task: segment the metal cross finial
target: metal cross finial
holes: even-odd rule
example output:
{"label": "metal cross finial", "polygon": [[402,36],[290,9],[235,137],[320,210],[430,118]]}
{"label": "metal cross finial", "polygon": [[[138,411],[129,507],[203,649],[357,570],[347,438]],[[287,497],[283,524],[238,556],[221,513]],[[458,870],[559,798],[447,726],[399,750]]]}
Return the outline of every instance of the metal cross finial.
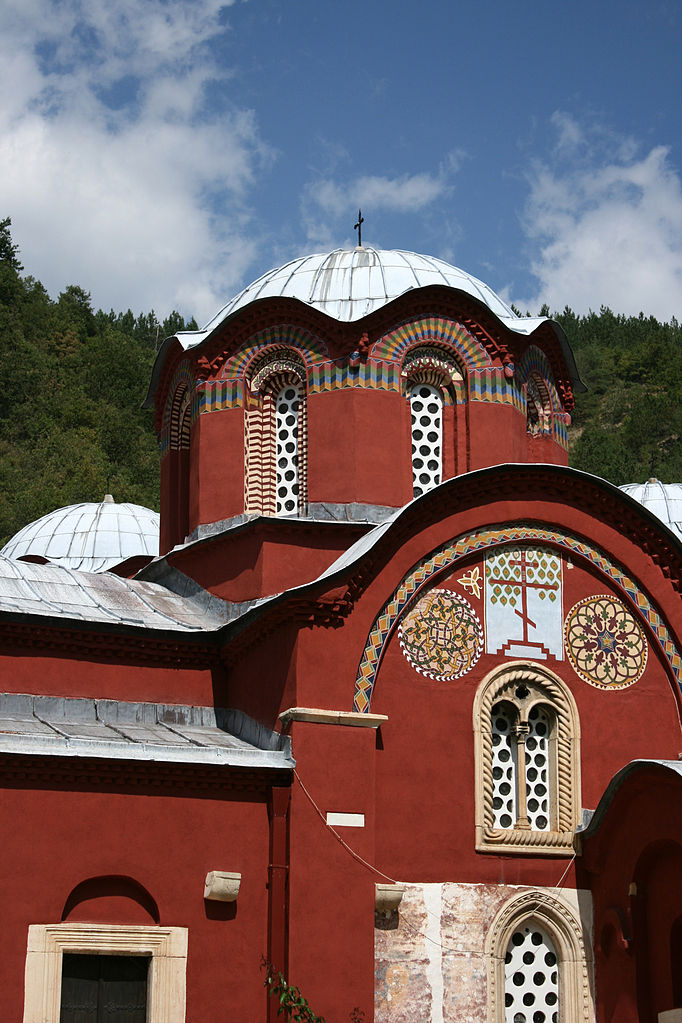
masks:
{"label": "metal cross finial", "polygon": [[360,247],[362,246],[361,235],[361,227],[364,220],[362,216],[361,209],[359,209],[358,216],[358,222],[354,225],[354,229],[358,231],[358,246]]}

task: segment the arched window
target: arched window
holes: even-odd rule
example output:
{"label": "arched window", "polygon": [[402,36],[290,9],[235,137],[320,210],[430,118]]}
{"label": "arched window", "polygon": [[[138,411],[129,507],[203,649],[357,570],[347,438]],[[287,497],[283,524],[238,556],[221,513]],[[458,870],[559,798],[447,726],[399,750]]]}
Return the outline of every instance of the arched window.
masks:
{"label": "arched window", "polygon": [[[420,346],[408,352],[403,364],[402,375],[405,382],[405,392],[410,404],[413,497],[420,496],[439,484],[456,470],[457,456],[456,419],[452,416],[450,435],[446,437],[445,422],[445,407],[455,405],[463,396],[463,375],[458,365],[447,352],[435,347]],[[450,473],[447,470],[446,444],[450,457]]]}
{"label": "arched window", "polygon": [[573,833],[579,818],[579,722],[575,702],[564,682],[542,665],[517,662],[500,666],[483,681],[476,695],[474,706],[476,774],[476,848],[482,851],[538,852],[565,854],[572,851]]}
{"label": "arched window", "polygon": [[557,898],[541,890],[530,890],[514,896],[500,909],[486,938],[486,955],[488,963],[488,1018],[491,1023],[582,1023],[594,1019],[590,982],[592,950],[585,947],[583,927],[575,911],[563,897]]}
{"label": "arched window", "polygon": [[535,436],[552,433],[552,404],[550,394],[545,380],[539,374],[534,373],[528,377],[525,387],[527,420],[527,432]]}
{"label": "arched window", "polygon": [[416,383],[411,385],[409,393],[410,402],[413,482],[413,496],[418,497],[442,482],[443,405],[443,395],[441,390],[429,384]]}
{"label": "arched window", "polygon": [[278,515],[287,515],[296,514],[299,509],[300,477],[299,472],[299,437],[301,401],[301,386],[298,381],[292,380],[281,387],[275,398],[276,430],[276,511]]}
{"label": "arched window", "polygon": [[245,510],[268,515],[297,515],[304,513],[307,502],[307,485],[306,374],[305,365],[298,353],[287,350],[275,350],[260,358],[249,373],[250,400],[245,411]]}
{"label": "arched window", "polygon": [[171,513],[175,542],[183,543],[189,532],[189,474],[191,411],[191,393],[186,384],[181,384],[176,390],[172,400],[170,415],[170,450],[173,454],[171,493]]}
{"label": "arched window", "polygon": [[504,989],[505,1023],[558,1023],[559,984],[558,979],[558,961],[554,943],[545,930],[535,921],[527,919],[519,923],[513,931],[508,943],[505,958],[505,978]]}

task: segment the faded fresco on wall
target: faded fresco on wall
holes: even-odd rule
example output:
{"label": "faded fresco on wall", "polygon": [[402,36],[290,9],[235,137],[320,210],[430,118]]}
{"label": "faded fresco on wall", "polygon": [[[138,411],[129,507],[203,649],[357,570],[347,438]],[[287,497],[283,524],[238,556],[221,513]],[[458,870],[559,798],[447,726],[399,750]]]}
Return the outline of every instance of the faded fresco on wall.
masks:
{"label": "faded fresco on wall", "polygon": [[[443,883],[439,884],[407,885],[399,910],[384,918],[378,913],[375,934],[375,1023],[483,1023],[490,1018],[488,1003],[488,963],[486,957],[486,939],[499,910],[511,897],[539,889],[508,885]],[[581,923],[584,935],[589,938],[592,928],[591,897],[587,891],[544,889],[553,899],[559,899]]]}

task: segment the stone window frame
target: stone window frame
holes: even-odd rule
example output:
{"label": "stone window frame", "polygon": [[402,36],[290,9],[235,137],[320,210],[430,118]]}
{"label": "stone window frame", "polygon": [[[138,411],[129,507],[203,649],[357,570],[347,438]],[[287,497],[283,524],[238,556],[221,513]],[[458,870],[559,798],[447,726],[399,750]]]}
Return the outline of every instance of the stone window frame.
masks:
{"label": "stone window frame", "polygon": [[[475,846],[477,851],[534,855],[572,855],[574,835],[580,816],[580,726],[576,702],[565,682],[547,667],[536,662],[517,661],[499,665],[484,678],[476,692],[473,711],[475,758]],[[518,716],[516,738],[521,748],[526,740],[528,714],[535,705],[542,704],[551,710],[554,720],[553,734],[551,738],[550,791],[550,810],[551,830],[533,831],[522,814],[512,829],[494,827],[492,757],[492,708],[501,701],[515,706]],[[525,774],[518,773],[519,789],[523,784],[525,797]],[[527,690],[528,695],[521,697],[515,694],[521,686]],[[519,763],[525,765],[525,752],[519,749]]]}
{"label": "stone window frame", "polygon": [[300,402],[298,418],[298,507],[296,515],[304,515],[307,505],[307,375],[305,363],[296,349],[276,348],[258,356],[247,372],[246,388],[247,392],[244,411],[244,511],[270,516],[277,516],[277,417],[276,406],[278,395],[286,386],[294,384],[300,388]]}
{"label": "stone window frame", "polygon": [[150,956],[147,1017],[150,1023],[185,1023],[188,932],[186,927],[76,923],[29,925],[25,977],[24,1023],[60,1023],[62,963],[64,953]]}
{"label": "stone window frame", "polygon": [[513,896],[505,902],[496,915],[486,936],[485,953],[488,970],[488,1023],[505,1023],[505,958],[509,942],[514,931],[521,926],[535,923],[549,935],[556,949],[559,977],[559,1001],[558,1018],[573,1023],[594,1023],[594,1011],[592,983],[593,975],[593,956],[591,946],[585,942],[583,925],[566,902],[545,890],[533,889]]}

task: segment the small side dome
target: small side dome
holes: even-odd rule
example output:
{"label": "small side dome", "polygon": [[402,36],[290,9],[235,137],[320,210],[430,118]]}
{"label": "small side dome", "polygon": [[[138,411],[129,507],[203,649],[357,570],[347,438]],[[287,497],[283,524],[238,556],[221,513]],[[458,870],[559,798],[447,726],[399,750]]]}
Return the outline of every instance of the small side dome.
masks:
{"label": "small side dome", "polygon": [[621,486],[621,490],[640,503],[650,512],[661,520],[678,538],[682,541],[682,483],[664,484],[655,478],[651,478],[643,484],[629,484]]}
{"label": "small side dome", "polygon": [[115,503],[111,495],[106,495],[102,503],[84,503],[60,508],[25,526],[7,543],[0,553],[10,559],[45,561],[86,572],[106,572],[133,557],[157,557],[159,550],[159,514],[145,507],[129,503]]}

